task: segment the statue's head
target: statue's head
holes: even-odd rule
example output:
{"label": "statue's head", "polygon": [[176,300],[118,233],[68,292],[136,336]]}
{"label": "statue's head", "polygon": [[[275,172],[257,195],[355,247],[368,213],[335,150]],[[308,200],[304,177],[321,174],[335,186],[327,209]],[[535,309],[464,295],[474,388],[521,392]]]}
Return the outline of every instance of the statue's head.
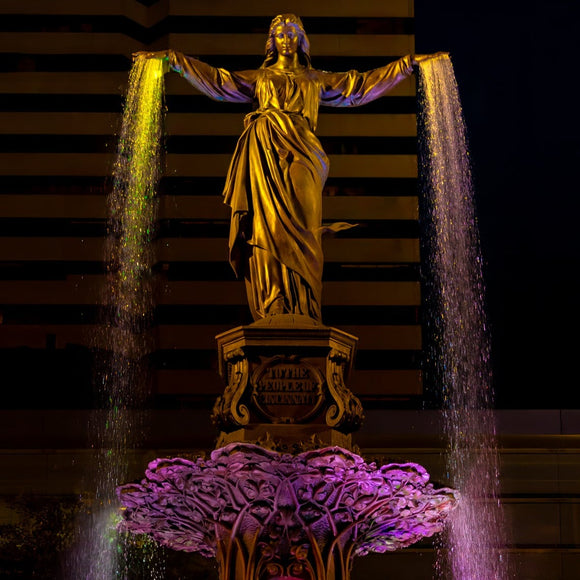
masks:
{"label": "statue's head", "polygon": [[269,29],[268,37],[265,50],[266,56],[263,66],[268,66],[272,64],[277,60],[278,54],[276,47],[275,40],[276,30],[281,26],[292,26],[295,30],[298,37],[298,44],[297,51],[299,60],[304,66],[311,67],[310,56],[310,44],[302,23],[301,19],[297,16],[293,14],[282,14],[276,16],[271,23]]}

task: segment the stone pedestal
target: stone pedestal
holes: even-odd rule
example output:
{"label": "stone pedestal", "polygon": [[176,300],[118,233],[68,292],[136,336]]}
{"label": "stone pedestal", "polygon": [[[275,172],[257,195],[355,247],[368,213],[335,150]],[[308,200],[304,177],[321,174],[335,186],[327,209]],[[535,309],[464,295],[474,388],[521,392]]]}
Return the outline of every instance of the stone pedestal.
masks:
{"label": "stone pedestal", "polygon": [[363,410],[359,400],[348,389],[347,382],[354,357],[357,338],[335,328],[324,326],[302,316],[280,315],[246,326],[235,328],[216,337],[218,345],[219,371],[226,384],[224,394],[216,401],[212,417],[221,431],[217,447],[234,442],[256,443],[270,449],[294,452],[335,445],[349,449],[352,445],[350,433],[359,427],[363,419]]}

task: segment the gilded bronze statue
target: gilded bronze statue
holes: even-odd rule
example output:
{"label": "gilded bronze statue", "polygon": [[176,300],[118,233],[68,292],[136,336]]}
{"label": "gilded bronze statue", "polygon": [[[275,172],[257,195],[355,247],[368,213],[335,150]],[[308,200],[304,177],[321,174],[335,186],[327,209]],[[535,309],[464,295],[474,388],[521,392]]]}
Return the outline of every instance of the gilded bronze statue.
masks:
{"label": "gilded bronze statue", "polygon": [[227,175],[223,200],[232,210],[229,243],[230,262],[237,275],[245,278],[249,304],[254,320],[280,314],[299,314],[320,322],[323,261],[321,235],[326,231],[335,231],[351,226],[343,223],[322,227],[322,190],[328,174],[329,161],[315,133],[319,106],[348,107],[363,105],[384,95],[413,72],[413,66],[436,55],[408,55],[383,67],[363,73],[353,71],[334,73],[313,69],[310,59],[310,45],[300,18],[292,14],[282,14],[272,19],[266,44],[266,57],[260,69],[232,72],[211,66],[197,59],[172,50],[136,54],[150,58],[162,58],[167,64],[166,71],[176,71],[201,92],[214,100],[239,103],[257,102],[258,108],[245,117],[245,128],[237,144]]}

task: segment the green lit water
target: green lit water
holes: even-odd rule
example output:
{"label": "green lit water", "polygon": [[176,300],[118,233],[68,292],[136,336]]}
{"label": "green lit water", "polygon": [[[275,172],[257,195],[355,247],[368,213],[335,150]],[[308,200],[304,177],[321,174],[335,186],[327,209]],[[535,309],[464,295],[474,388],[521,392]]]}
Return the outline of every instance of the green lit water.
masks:
{"label": "green lit water", "polygon": [[96,371],[99,410],[94,412],[89,427],[89,440],[97,455],[93,473],[89,474],[83,501],[86,513],[78,531],[78,541],[72,561],[67,566],[66,577],[76,580],[107,580],[117,578],[160,578],[161,566],[155,556],[155,547],[142,540],[138,559],[146,570],[141,577],[136,572],[134,555],[128,558],[127,542],[135,542],[116,533],[119,506],[115,495],[116,487],[127,480],[128,468],[133,451],[141,445],[144,437],[147,400],[152,392],[148,360],[152,347],[152,330],[154,306],[153,243],[157,218],[157,190],[162,171],[162,139],[164,103],[164,80],[161,60],[138,58],[131,69],[113,173],[113,187],[108,199],[108,234],[105,245],[106,281],[103,294],[104,318],[100,330],[95,337],[98,364]]}

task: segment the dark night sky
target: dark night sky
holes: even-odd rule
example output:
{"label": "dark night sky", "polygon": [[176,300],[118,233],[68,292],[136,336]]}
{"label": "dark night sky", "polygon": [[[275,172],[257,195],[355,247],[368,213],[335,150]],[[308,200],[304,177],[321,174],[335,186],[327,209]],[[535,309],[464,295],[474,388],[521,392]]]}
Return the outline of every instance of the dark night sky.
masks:
{"label": "dark night sky", "polygon": [[578,213],[580,208],[577,169],[580,164],[580,125],[578,121],[577,61],[580,2],[576,0],[497,1],[415,0],[417,53],[450,51],[459,86],[470,143],[482,246],[485,261],[488,310],[492,331],[493,367],[498,406],[520,408],[580,408],[580,396],[576,367],[578,359],[579,309]]}

